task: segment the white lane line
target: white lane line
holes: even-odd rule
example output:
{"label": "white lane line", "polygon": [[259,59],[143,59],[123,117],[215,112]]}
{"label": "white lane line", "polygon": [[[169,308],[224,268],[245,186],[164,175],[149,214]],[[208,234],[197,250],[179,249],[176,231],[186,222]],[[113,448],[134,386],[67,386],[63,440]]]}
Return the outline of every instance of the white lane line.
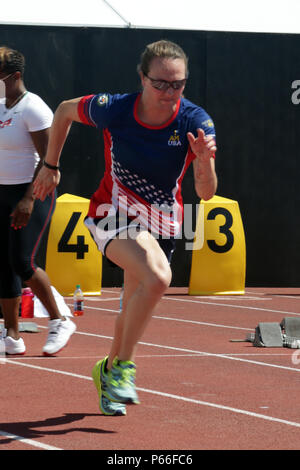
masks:
{"label": "white lane line", "polygon": [[[104,308],[98,307],[88,306],[84,305],[86,306],[84,308],[93,310],[108,311],[106,312],[119,313],[120,311],[120,310]],[[67,303],[66,301],[66,303],[69,307],[73,307],[73,304]]]}
{"label": "white lane line", "polygon": [[[137,387],[138,391],[173,399],[195,404],[197,405],[206,406],[222,410],[244,415],[277,423],[288,425],[294,427],[300,428],[300,423],[282,419],[249,411],[237,408],[210,402],[203,401],[172,394],[154,390]],[[20,363],[13,360],[8,360],[9,363],[13,364],[46,371],[49,372],[70,376],[91,381],[93,378],[78,374],[47,368],[42,367],[33,365]]]}
{"label": "white lane line", "polygon": [[[225,354],[212,353],[176,347],[158,344],[145,342],[140,342],[137,344],[163,349],[167,349],[169,350],[198,355],[200,356],[213,357],[230,360],[242,362],[257,365],[268,367],[276,368],[296,372],[300,372],[300,369],[293,367],[291,367],[255,361],[247,359],[243,359],[239,357],[235,357]],[[74,334],[76,334],[95,337],[103,339],[108,339],[112,341],[113,337],[104,335],[96,334],[92,333],[82,332],[76,330]],[[37,325],[42,328],[48,328],[45,326],[41,326]]]}
{"label": "white lane line", "polygon": [[64,360],[79,360],[94,359],[98,360],[99,358],[99,353],[98,355],[78,356],[6,356],[10,358],[11,358],[15,361],[33,361],[31,360],[38,361],[43,361],[43,362],[48,360],[52,362],[53,361],[54,362]]}
{"label": "white lane line", "polygon": [[[14,440],[19,441],[20,441],[25,444],[43,449],[44,450],[64,450],[53,446],[29,439],[3,431],[0,430],[0,436]],[[1,445],[1,441],[0,439],[0,443]]]}
{"label": "white lane line", "polygon": [[294,299],[298,301],[300,297],[300,295],[298,294],[293,296],[291,295],[287,295],[275,294],[271,294],[275,297],[285,298]]}
{"label": "white lane line", "polygon": [[[82,360],[99,359],[99,355],[90,355],[86,356],[55,356],[51,357],[43,356],[25,356],[13,357],[14,361],[40,361],[44,362],[46,361],[57,362],[55,361],[74,360]],[[166,354],[168,353],[155,354],[138,354],[137,357],[140,358],[165,358],[170,357],[174,358],[185,357],[203,357],[203,354],[199,353],[181,353]],[[223,356],[233,356],[242,357],[244,356],[249,357],[263,357],[267,356],[276,357],[285,357],[289,358],[289,354],[279,353],[222,353]],[[6,361],[6,359],[3,360]]]}
{"label": "white lane line", "polygon": [[[251,293],[247,293],[246,295],[213,295],[197,295],[191,296],[191,297],[199,299],[203,299],[230,300],[251,300],[268,301],[273,299],[270,297],[262,297],[266,294],[261,294],[261,296],[257,298],[258,293],[251,295]],[[97,300],[97,298],[95,297],[86,297],[87,300]],[[115,294],[118,296],[117,297],[108,300],[117,300],[120,298],[120,294]],[[111,294],[114,292],[108,291],[101,291],[107,293]],[[102,300],[106,300],[108,299],[102,298]],[[100,299],[101,295],[100,297],[99,295],[99,301]]]}
{"label": "white lane line", "polygon": [[105,298],[98,297],[100,298],[94,298],[84,297],[85,301],[102,302],[111,301],[115,301],[120,300],[120,296],[117,297]]}
{"label": "white lane line", "polygon": [[[300,316],[300,312],[295,312],[279,310],[257,307],[241,305],[228,304],[213,302],[204,301],[188,299],[183,299],[167,297],[164,296],[162,299],[164,300],[168,300],[180,302],[195,303],[201,305],[201,304],[206,305],[211,305],[223,307],[243,309],[249,310],[262,311],[274,313],[278,313],[282,315],[286,314],[289,315],[293,315]],[[86,308],[98,310],[102,310],[117,313],[119,313],[119,310],[113,309],[107,309],[88,306]],[[72,306],[72,303],[67,305]]]}
{"label": "white lane line", "polygon": [[248,306],[240,305],[226,304],[214,302],[210,302],[197,300],[187,299],[182,299],[170,297],[165,297],[164,295],[163,299],[166,300],[170,300],[180,302],[184,302],[200,304],[227,307],[233,308],[246,309],[258,311],[263,311],[282,314],[295,315],[300,316],[300,313],[280,310],[269,309],[265,308]]}
{"label": "white lane line", "polygon": [[152,390],[141,388],[136,388],[140,391],[170,398],[196,404],[215,408],[249,416],[273,422],[284,424],[295,427],[300,428],[300,423],[282,419],[245,410],[214,403],[183,397],[167,393]]}
{"label": "white lane line", "polygon": [[146,346],[156,347],[185,352],[196,354],[203,356],[221,358],[236,361],[252,364],[268,367],[276,368],[286,370],[297,372],[300,372],[300,369],[295,368],[291,367],[261,362],[245,359],[238,357],[234,357],[223,354],[211,353],[194,350],[180,348],[168,346],[158,345],[151,343],[141,342],[138,344],[148,345]]}
{"label": "white lane line", "polygon": [[[245,294],[230,295],[226,296],[222,295],[200,296],[196,295],[191,297],[203,298],[220,299],[237,299],[243,300],[249,298],[249,300],[268,300],[272,300],[271,296],[278,297],[296,299],[300,298],[300,293],[292,294],[281,294],[273,292],[265,292],[249,291],[248,292],[246,288]],[[103,290],[100,292],[119,295],[116,290],[111,290],[101,289]],[[255,296],[261,296],[256,299]],[[182,295],[188,295],[184,293]],[[269,297],[263,297],[267,295]],[[181,294],[175,294],[176,295],[181,295]]]}
{"label": "white lane line", "polygon": [[192,297],[199,299],[221,300],[240,301],[249,301],[247,300],[256,301],[266,301],[273,300],[273,299],[269,297],[267,298],[255,297],[239,295],[235,296],[218,296],[220,295],[212,296],[199,296],[197,295]]}
{"label": "white lane line", "polygon": [[[300,369],[295,368],[291,367],[283,366],[262,362],[253,361],[235,357],[230,357],[233,355],[220,354],[204,352],[200,351],[174,347],[151,343],[143,342],[139,342],[139,344],[158,348],[167,349],[204,356],[208,356],[222,358],[230,360],[234,360],[263,366],[268,367],[281,368],[279,369],[290,370],[300,372]],[[104,339],[112,340],[114,338],[111,336],[109,336],[92,333],[82,332],[76,330],[74,334],[82,335]],[[45,329],[49,327],[41,325],[37,327]],[[6,359],[2,359],[2,364],[8,360]],[[218,325],[216,326],[223,327],[222,325]],[[231,328],[237,328],[235,327],[228,327]],[[95,308],[94,306],[89,308]],[[108,309],[102,309],[106,311]],[[211,326],[215,326],[212,323]],[[241,327],[236,329],[242,329]],[[173,320],[176,321],[176,319]]]}
{"label": "white lane line", "polygon": [[217,327],[221,328],[230,329],[236,329],[240,330],[253,331],[253,328],[248,328],[226,325],[212,323],[196,321],[194,320],[189,320],[166,317],[158,316],[153,316],[152,318],[160,319],[165,320],[181,322],[188,323],[197,324],[207,326]]}
{"label": "white lane line", "polygon": [[55,369],[44,367],[39,366],[31,364],[27,364],[16,361],[13,359],[8,359],[5,361],[9,364],[19,365],[21,366],[35,369],[49,372],[54,373],[65,375],[77,378],[79,378],[87,380],[93,380],[91,379],[93,378],[82,375],[65,371],[62,371]]}
{"label": "white lane line", "polygon": [[275,297],[286,298],[294,299],[298,300],[300,297],[300,293],[290,294],[283,294],[272,292],[269,293],[265,292],[259,293],[261,292],[257,292],[249,293],[250,292],[246,293],[249,295],[253,294],[254,295],[259,295],[264,296],[266,295]]}
{"label": "white lane line", "polygon": [[[155,319],[160,319],[170,321],[189,323],[202,325],[207,326],[218,327],[222,328],[235,329],[240,330],[253,331],[254,328],[247,328],[228,325],[216,324],[214,323],[202,322],[194,320],[181,319],[170,317],[166,317],[154,315],[151,317]],[[89,309],[105,311],[116,313],[119,313],[119,310],[115,310],[111,309],[86,306],[85,308]]]}

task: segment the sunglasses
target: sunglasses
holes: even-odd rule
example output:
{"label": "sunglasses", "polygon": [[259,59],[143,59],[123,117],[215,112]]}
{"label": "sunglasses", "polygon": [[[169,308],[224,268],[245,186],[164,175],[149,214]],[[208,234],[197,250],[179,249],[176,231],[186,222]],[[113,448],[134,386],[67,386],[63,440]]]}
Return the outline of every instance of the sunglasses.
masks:
{"label": "sunglasses", "polygon": [[181,79],[183,80],[168,81],[160,79],[154,79],[150,77],[145,73],[144,72],[144,76],[145,76],[151,81],[151,85],[156,89],[162,91],[167,91],[170,87],[174,89],[174,90],[178,90],[184,87],[186,83],[187,79],[187,78]]}

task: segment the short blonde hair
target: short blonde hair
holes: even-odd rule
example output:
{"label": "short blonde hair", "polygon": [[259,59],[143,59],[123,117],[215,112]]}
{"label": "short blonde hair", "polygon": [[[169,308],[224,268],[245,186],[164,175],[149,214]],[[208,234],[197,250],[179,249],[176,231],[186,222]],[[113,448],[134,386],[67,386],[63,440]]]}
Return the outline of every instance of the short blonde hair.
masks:
{"label": "short blonde hair", "polygon": [[142,72],[143,74],[147,75],[149,72],[151,61],[155,58],[160,58],[181,59],[184,61],[186,70],[186,77],[188,77],[188,57],[180,46],[170,41],[166,40],[161,40],[147,45],[145,49],[141,55],[141,61],[137,68],[138,73]]}

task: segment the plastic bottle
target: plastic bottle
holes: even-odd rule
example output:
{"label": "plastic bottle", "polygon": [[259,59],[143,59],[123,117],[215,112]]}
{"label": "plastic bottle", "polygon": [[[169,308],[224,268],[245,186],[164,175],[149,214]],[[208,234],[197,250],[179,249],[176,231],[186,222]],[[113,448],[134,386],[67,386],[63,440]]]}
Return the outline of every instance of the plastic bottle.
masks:
{"label": "plastic bottle", "polygon": [[124,289],[124,285],[123,283],[121,290],[120,296],[120,300],[119,311],[122,312],[123,304]]}
{"label": "plastic bottle", "polygon": [[76,285],[76,289],[75,290],[73,300],[74,298],[74,310],[73,312],[74,316],[79,316],[83,315],[84,311],[84,296],[82,291],[80,285]]}
{"label": "plastic bottle", "polygon": [[34,295],[30,288],[28,287],[23,289],[22,293],[21,302],[21,317],[26,318],[33,318],[34,314],[34,304],[33,299]]}

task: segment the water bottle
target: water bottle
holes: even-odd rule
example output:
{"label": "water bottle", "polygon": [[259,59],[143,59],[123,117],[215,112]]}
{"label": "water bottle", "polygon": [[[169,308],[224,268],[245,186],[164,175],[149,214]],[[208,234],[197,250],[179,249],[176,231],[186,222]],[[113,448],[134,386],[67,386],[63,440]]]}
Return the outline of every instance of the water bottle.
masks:
{"label": "water bottle", "polygon": [[73,310],[74,316],[79,316],[83,315],[84,311],[84,296],[82,291],[80,285],[76,285],[76,289],[75,290],[73,300],[74,298],[74,312]]}
{"label": "water bottle", "polygon": [[123,304],[124,289],[124,285],[123,283],[120,295],[120,298],[119,311],[122,312]]}
{"label": "water bottle", "polygon": [[[0,329],[0,365],[3,363],[5,363],[5,352],[6,348],[5,347],[5,343],[4,339],[6,335],[7,330],[3,327],[4,328]],[[2,356],[2,360],[1,358]]]}
{"label": "water bottle", "polygon": [[21,317],[26,318],[33,318],[34,314],[34,304],[33,299],[34,295],[32,291],[29,287],[23,289],[22,293],[21,302]]}

